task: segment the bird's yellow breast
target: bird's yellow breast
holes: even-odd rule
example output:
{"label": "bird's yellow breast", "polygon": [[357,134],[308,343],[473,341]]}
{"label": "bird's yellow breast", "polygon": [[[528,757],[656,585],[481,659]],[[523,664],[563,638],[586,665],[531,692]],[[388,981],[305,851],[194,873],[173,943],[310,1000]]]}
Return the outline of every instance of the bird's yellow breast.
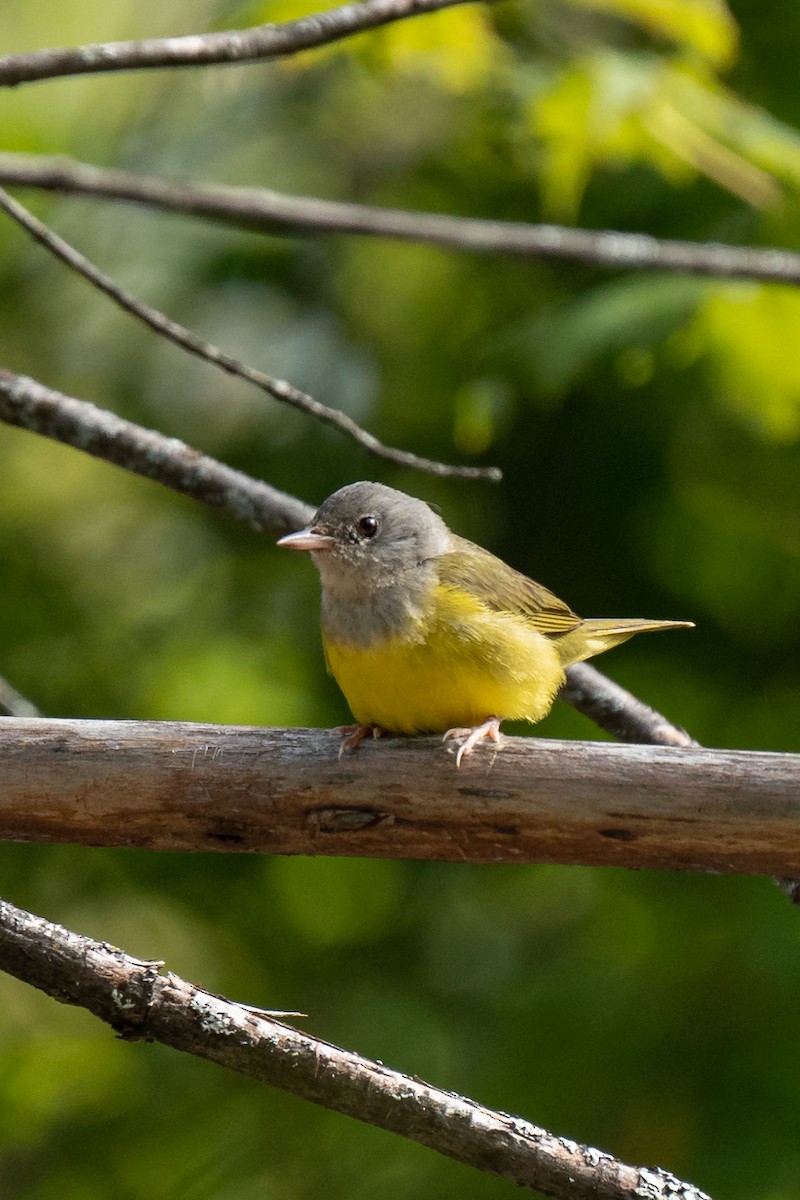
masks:
{"label": "bird's yellow breast", "polygon": [[546,715],[563,680],[563,669],[553,643],[518,615],[494,612],[463,591],[435,584],[419,616],[409,616],[404,628],[364,645],[332,641],[322,629],[328,663],[358,723],[378,725],[387,731],[408,734],[445,731],[456,726],[474,726],[492,716],[536,722]]}

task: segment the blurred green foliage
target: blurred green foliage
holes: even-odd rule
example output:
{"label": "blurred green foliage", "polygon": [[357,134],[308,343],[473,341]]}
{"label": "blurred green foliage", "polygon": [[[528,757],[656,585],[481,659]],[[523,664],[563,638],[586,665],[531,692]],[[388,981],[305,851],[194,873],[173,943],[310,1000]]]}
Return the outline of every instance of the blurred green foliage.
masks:
{"label": "blurred green foliage", "polygon": [[[34,208],[126,286],[240,357],[348,411],[387,441],[431,455],[499,463],[507,475],[501,488],[435,480],[369,461],[349,443],[156,340],[6,224],[0,238],[0,315],[5,365],[178,437],[313,502],[352,478],[375,477],[440,502],[450,523],[552,587],[584,614],[694,618],[697,631],[637,640],[600,665],[709,745],[800,751],[800,375],[795,354],[800,295],[781,287],[609,272],[350,238],[273,238],[88,200],[32,196]],[[8,844],[0,852],[6,898],[249,1003],[306,1010],[312,1032],[636,1162],[658,1162],[721,1196],[789,1200],[800,1172],[795,1004],[800,984],[800,918],[769,881],[597,870],[187,856]],[[52,81],[2,95],[4,146],[140,170],[382,204],[518,220],[550,219],[692,239],[799,245],[800,19],[795,1],[542,0],[447,10],[277,64]],[[0,672],[49,714],[331,726],[348,716],[322,665],[313,569],[232,522],[113,468],[18,431],[0,428]],[[0,1193],[22,1200],[173,1200],[502,1197],[508,1185],[163,1048],[119,1043],[92,1019],[0,978]],[[306,14],[306,0],[237,4],[214,0],[66,0],[58,6],[3,0],[3,50],[197,31]],[[560,706],[540,729],[551,736],[598,736],[584,718]]]}

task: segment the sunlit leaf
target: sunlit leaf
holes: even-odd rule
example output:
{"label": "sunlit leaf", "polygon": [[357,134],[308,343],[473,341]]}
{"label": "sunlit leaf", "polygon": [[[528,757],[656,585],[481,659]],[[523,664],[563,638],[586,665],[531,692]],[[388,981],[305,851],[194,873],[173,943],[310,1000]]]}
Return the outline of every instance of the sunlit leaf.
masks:
{"label": "sunlit leaf", "polygon": [[800,325],[800,293],[792,288],[743,283],[712,290],[697,312],[696,325],[703,340],[716,383],[719,400],[750,425],[779,440],[790,440],[800,436],[800,358],[788,348],[795,346]]}
{"label": "sunlit leaf", "polygon": [[730,65],[738,49],[738,27],[724,0],[577,0],[579,6],[625,18],[656,38],[667,39],[676,45],[693,51],[721,67]]}
{"label": "sunlit leaf", "polygon": [[[504,45],[494,32],[484,12],[479,7],[463,7],[432,13],[410,20],[396,22],[351,39],[337,41],[282,61],[284,67],[293,71],[306,69],[322,59],[345,55],[357,55],[374,68],[390,74],[405,74],[428,77],[447,90],[457,92],[483,85],[490,72],[506,55]],[[309,5],[301,0],[271,0],[247,10],[252,23],[292,21],[309,15]]]}
{"label": "sunlit leaf", "polygon": [[649,165],[675,185],[684,184],[700,173],[755,207],[773,207],[782,199],[776,176],[797,186],[800,176],[800,139],[797,132],[735,96],[714,75],[683,59],[601,50],[571,62],[529,101],[530,130],[542,143],[540,187],[546,212],[563,217],[575,218],[589,180],[601,169],[623,167],[637,162]]}

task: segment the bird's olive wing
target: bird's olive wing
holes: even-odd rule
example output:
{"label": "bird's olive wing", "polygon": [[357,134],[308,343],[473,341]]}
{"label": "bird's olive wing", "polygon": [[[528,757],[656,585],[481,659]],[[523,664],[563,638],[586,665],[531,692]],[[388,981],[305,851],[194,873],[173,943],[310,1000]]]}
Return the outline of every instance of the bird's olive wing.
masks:
{"label": "bird's olive wing", "polygon": [[489,552],[463,539],[453,537],[454,550],[437,558],[439,581],[446,586],[471,593],[491,610],[522,615],[534,628],[545,635],[558,636],[577,627],[582,621],[567,605],[547,589],[513,569]]}

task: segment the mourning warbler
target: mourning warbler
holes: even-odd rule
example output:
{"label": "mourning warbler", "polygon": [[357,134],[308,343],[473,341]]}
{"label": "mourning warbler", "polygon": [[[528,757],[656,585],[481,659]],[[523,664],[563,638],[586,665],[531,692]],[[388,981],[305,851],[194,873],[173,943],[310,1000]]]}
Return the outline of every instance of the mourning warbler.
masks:
{"label": "mourning warbler", "polygon": [[581,619],[549,590],[514,570],[489,552],[451,532],[441,517],[426,502],[380,484],[360,481],[340,489],[322,503],[309,527],[281,538],[278,545],[309,552],[320,574],[322,589],[322,633],[326,659],[359,725],[348,731],[342,748],[353,750],[366,735],[440,733],[457,753],[457,764],[484,738],[497,742],[502,719],[540,720],[548,713],[570,665],[607,650],[639,632],[692,626],[690,622],[637,619]]}

